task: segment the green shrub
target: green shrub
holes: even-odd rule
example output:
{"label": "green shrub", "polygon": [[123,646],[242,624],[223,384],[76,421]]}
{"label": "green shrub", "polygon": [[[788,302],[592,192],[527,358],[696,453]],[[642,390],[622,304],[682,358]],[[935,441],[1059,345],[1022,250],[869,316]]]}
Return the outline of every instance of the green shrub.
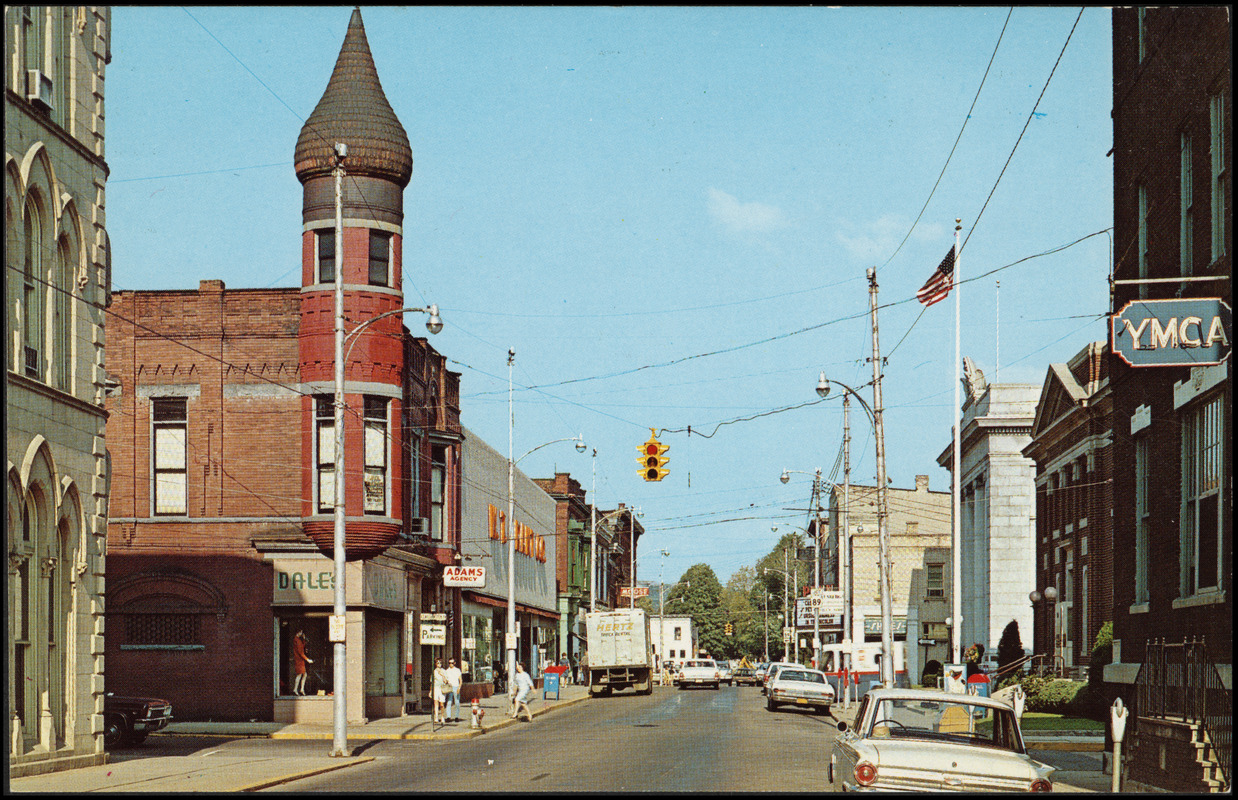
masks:
{"label": "green shrub", "polygon": [[999,641],[997,655],[998,671],[1004,673],[1007,666],[1023,658],[1024,652],[1020,637],[1018,624],[1016,620],[1011,620],[1005,627]]}
{"label": "green shrub", "polygon": [[1071,705],[1079,691],[1086,685],[1084,682],[1061,679],[1049,679],[1039,678],[1036,680],[1044,682],[1035,687],[1035,692],[1028,691],[1028,686],[1024,684],[1024,689],[1028,696],[1025,708],[1030,711],[1061,714],[1069,714]]}
{"label": "green shrub", "polygon": [[1103,675],[1104,667],[1112,662],[1113,622],[1105,622],[1098,632],[1090,656],[1088,678],[1089,684],[1097,688],[1103,683]]}
{"label": "green shrub", "polygon": [[1067,706],[1066,714],[1101,721],[1106,721],[1109,717],[1109,708],[1111,704],[1110,692],[1102,683],[1090,681],[1082,685]]}
{"label": "green shrub", "polygon": [[938,686],[938,682],[941,678],[941,673],[927,673],[922,676],[921,681],[922,687],[936,689]]}

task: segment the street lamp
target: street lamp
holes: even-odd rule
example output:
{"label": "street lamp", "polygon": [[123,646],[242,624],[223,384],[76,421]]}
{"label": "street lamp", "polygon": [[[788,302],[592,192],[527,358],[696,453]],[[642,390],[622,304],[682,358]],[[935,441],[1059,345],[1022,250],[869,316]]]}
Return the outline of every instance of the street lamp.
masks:
{"label": "street lamp", "polygon": [[838,381],[829,381],[822,370],[816,390],[823,399],[830,393],[832,382],[842,388],[848,395],[856,398],[868,414],[875,431],[876,453],[879,561],[879,581],[882,615],[882,654],[880,673],[883,686],[888,688],[894,686],[892,598],[889,555],[886,466],[885,461],[884,433],[879,378],[873,381],[876,411],[870,407],[854,389]]}
{"label": "street lamp", "polygon": [[[820,543],[822,535],[821,507],[820,503],[821,481],[821,471],[819,467],[814,473],[809,473],[785,469],[780,476],[780,480],[784,485],[788,483],[792,472],[800,474],[812,474],[814,479],[813,483],[812,504],[817,523],[814,539],[814,591],[820,591],[821,585],[820,562]],[[814,629],[813,648],[813,656],[814,668],[820,669],[820,606],[813,606]],[[813,603],[819,602],[819,598],[814,598]],[[798,613],[795,620],[798,629]],[[828,393],[828,385],[825,392]]]}
{"label": "street lamp", "polygon": [[[333,642],[333,735],[331,756],[347,756],[347,690],[346,619],[347,609],[345,587],[346,559],[345,466],[345,438],[344,425],[345,365],[360,332],[378,319],[405,312],[423,312],[431,314],[426,326],[431,334],[436,334],[443,328],[436,304],[425,308],[402,308],[382,313],[364,321],[345,334],[343,265],[344,255],[342,184],[345,173],[344,161],[349,153],[345,143],[335,143],[334,148],[336,157],[333,172],[335,188],[335,258],[336,268],[334,298],[334,454],[335,482],[333,544],[334,595],[330,638]],[[345,352],[345,343],[351,337],[352,341]]]}
{"label": "street lamp", "polygon": [[1033,610],[1043,599],[1049,607],[1049,611],[1045,616],[1045,622],[1044,627],[1047,631],[1052,642],[1051,668],[1056,672],[1057,666],[1057,637],[1055,613],[1056,603],[1058,596],[1058,591],[1053,585],[1045,588],[1043,592],[1034,590],[1028,596],[1033,605]]}
{"label": "street lamp", "polygon": [[518,462],[539,449],[554,443],[566,441],[574,441],[577,452],[583,452],[588,448],[581,436],[560,438],[546,442],[528,451],[518,458],[513,458],[514,413],[512,371],[515,355],[514,348],[509,348],[507,363],[509,382],[509,437],[507,534],[508,546],[507,569],[507,626],[505,640],[507,678],[509,694],[515,692],[515,668],[518,637],[516,626],[515,587],[515,563],[514,478],[515,466]]}
{"label": "street lamp", "polygon": [[664,549],[660,551],[662,558],[660,565],[659,580],[659,603],[658,607],[659,613],[659,662],[666,660],[664,644],[665,644],[665,637],[663,625],[664,621],[663,593],[664,587],[663,579],[665,559],[671,553]]}
{"label": "street lamp", "polygon": [[[785,661],[788,654],[788,650],[785,633],[785,628],[788,627],[788,620],[794,619],[790,610],[790,583],[792,579],[791,573],[785,570],[780,570],[776,568],[763,567],[763,573],[774,572],[783,576],[784,590],[784,612],[782,616],[784,621],[783,629],[784,651],[783,657]],[[784,547],[784,563],[786,560],[786,550]]]}

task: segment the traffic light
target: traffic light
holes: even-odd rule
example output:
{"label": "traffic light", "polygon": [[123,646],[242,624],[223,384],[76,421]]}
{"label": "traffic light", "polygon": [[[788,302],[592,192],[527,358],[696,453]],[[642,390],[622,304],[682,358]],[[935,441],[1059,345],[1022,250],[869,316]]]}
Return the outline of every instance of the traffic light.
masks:
{"label": "traffic light", "polygon": [[654,429],[651,428],[651,437],[647,442],[637,448],[641,455],[637,462],[641,465],[640,475],[647,481],[661,481],[670,471],[665,467],[669,459],[664,455],[670,446],[661,444],[656,438]]}
{"label": "traffic light", "polygon": [[728,622],[725,625],[725,636],[732,636],[733,632],[733,627],[732,623]]}

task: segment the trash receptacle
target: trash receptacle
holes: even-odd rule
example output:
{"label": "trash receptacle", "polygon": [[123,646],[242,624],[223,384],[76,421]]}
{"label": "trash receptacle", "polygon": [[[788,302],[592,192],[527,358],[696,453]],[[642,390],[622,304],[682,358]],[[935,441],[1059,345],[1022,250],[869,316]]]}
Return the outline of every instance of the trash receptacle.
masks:
{"label": "trash receptacle", "polygon": [[968,693],[986,698],[990,696],[990,680],[988,676],[984,674],[976,674],[968,678],[967,685]]}
{"label": "trash receptacle", "polygon": [[560,672],[557,670],[552,672],[548,670],[543,674],[543,699],[548,699],[553,692],[553,699],[559,700],[559,692]]}

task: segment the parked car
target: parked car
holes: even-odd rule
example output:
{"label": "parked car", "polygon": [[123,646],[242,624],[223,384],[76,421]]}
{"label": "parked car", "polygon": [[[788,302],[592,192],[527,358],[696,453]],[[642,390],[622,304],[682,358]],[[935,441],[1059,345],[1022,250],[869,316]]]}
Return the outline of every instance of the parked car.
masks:
{"label": "parked car", "polygon": [[1052,791],[1051,776],[1055,769],[1028,757],[1014,710],[1006,703],[988,698],[924,689],[878,689],[870,690],[862,700],[852,729],[844,721],[837,724],[841,734],[834,743],[828,768],[829,783],[838,791],[961,791],[970,793]]}
{"label": "parked car", "polygon": [[752,668],[735,668],[732,673],[734,682],[736,686],[749,685],[758,685],[760,681],[756,674],[756,670]]}
{"label": "parked car", "polygon": [[791,662],[774,662],[769,665],[763,680],[762,693],[768,695],[768,689],[771,681],[780,669],[785,667],[802,668],[799,664]]}
{"label": "parked car", "polygon": [[759,682],[763,685],[765,674],[766,676],[769,665],[769,662],[762,662],[757,665],[754,672]]}
{"label": "parked car", "polygon": [[818,670],[803,668],[784,667],[778,670],[769,687],[767,705],[768,711],[775,711],[779,706],[791,704],[813,708],[819,713],[828,714],[834,699],[834,689],[827,681],[824,673]]}
{"label": "parked car", "polygon": [[718,689],[721,681],[721,674],[717,665],[713,660],[696,659],[685,661],[678,674],[678,685],[681,690],[690,685],[704,685],[711,686],[714,690]]}
{"label": "parked car", "polygon": [[105,694],[103,719],[104,723],[104,747],[130,746],[142,743],[150,733],[164,728],[172,719],[172,705],[165,700],[154,698],[117,696],[110,692]]}
{"label": "parked car", "polygon": [[718,660],[716,662],[720,676],[719,681],[729,686],[734,685],[733,671],[728,660]]}

